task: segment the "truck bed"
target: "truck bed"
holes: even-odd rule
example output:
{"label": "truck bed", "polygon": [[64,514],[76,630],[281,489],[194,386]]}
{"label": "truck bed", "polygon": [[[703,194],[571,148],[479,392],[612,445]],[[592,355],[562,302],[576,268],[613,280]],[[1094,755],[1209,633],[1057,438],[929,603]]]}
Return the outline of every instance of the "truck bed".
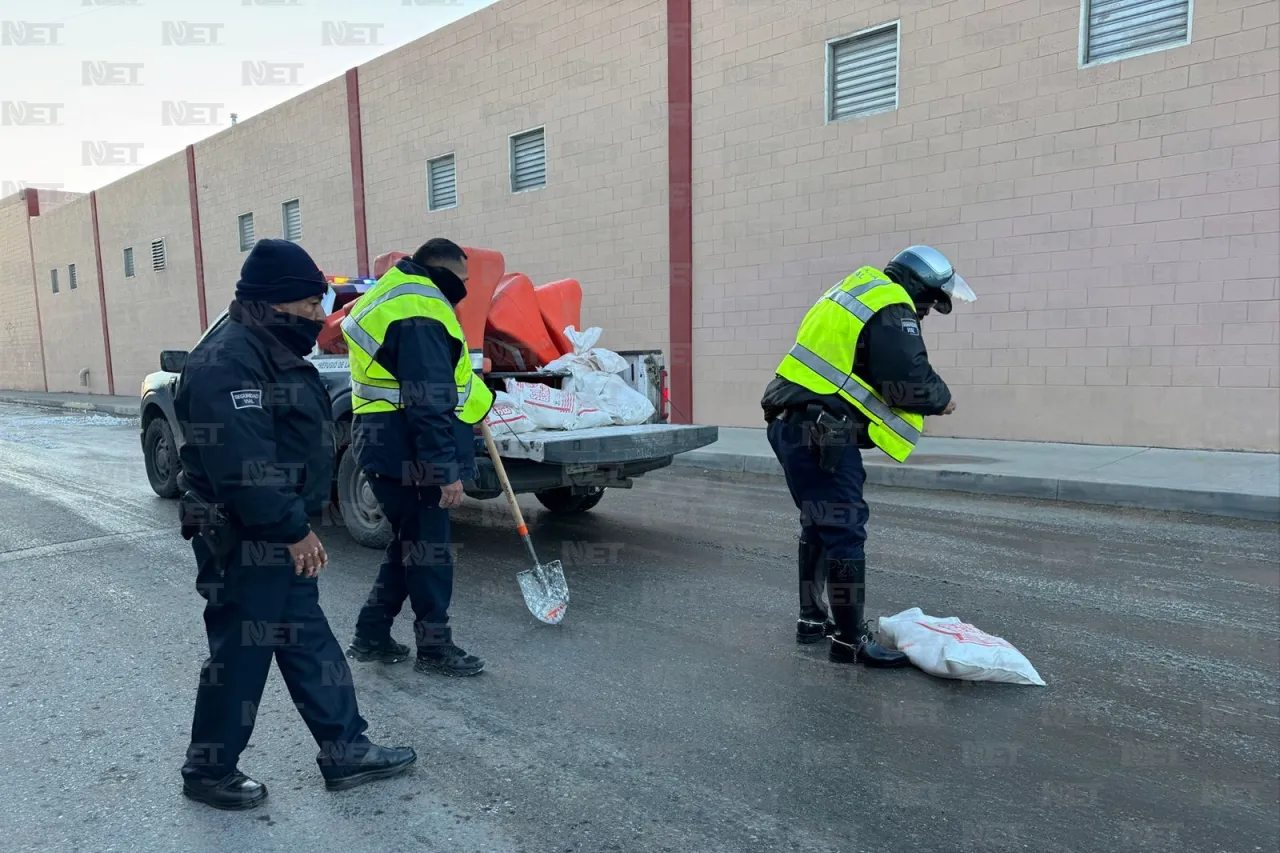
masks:
{"label": "truck bed", "polygon": [[538,430],[515,436],[494,436],[495,445],[503,459],[520,459],[542,463],[581,465],[618,463],[667,457],[704,447],[718,440],[718,428],[714,426],[694,426],[656,423],[627,426],[617,425],[578,430]]}

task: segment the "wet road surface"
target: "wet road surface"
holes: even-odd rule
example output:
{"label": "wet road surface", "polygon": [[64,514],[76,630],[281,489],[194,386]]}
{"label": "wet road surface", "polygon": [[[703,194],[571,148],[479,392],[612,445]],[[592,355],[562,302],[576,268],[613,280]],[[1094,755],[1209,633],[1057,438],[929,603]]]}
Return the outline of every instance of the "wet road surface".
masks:
{"label": "wet road surface", "polygon": [[[565,623],[541,626],[524,609],[514,575],[526,562],[502,500],[469,503],[454,515],[459,567],[452,615],[458,642],[490,663],[480,678],[452,680],[415,674],[410,665],[353,664],[361,705],[376,740],[414,746],[421,756],[412,774],[337,795],[323,790],[314,762],[315,746],[274,671],[242,767],[272,789],[265,808],[233,815],[186,802],[178,778],[205,641],[191,553],[176,531],[174,503],[156,498],[146,482],[135,421],[0,407],[0,765],[7,769],[0,813],[0,848],[27,851],[448,851],[452,853],[686,853],[962,851],[1272,853],[1280,840],[1276,775],[1280,541],[1275,525],[888,489],[871,492],[869,612],[878,617],[917,605],[932,615],[957,615],[1016,644],[1049,684],[1043,688],[947,681],[915,671],[874,672],[827,663],[824,646],[795,645],[794,510],[778,480],[664,470],[607,497],[588,517],[556,519],[522,498],[541,555],[564,560],[574,597]],[[380,556],[326,528],[330,567],[321,582],[322,601],[339,641],[346,643]],[[412,641],[404,614],[395,634]]]}

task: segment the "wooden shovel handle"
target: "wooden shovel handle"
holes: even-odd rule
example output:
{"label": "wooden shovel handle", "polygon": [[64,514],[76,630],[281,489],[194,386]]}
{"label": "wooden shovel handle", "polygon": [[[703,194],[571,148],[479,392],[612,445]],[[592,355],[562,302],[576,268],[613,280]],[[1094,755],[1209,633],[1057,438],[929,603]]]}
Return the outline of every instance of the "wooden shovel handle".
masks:
{"label": "wooden shovel handle", "polygon": [[511,509],[516,519],[519,533],[523,536],[529,535],[524,520],[500,457],[490,430],[486,422],[482,421],[480,425],[491,460],[495,468]]}

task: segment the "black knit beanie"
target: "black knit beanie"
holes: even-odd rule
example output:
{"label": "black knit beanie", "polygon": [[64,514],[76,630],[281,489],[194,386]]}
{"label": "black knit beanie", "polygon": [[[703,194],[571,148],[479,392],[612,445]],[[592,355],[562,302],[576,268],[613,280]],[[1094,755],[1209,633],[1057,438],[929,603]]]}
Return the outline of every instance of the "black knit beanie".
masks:
{"label": "black knit beanie", "polygon": [[258,302],[278,305],[324,295],[328,287],[325,277],[308,253],[300,245],[281,239],[264,239],[257,242],[244,262],[234,297],[241,302]]}

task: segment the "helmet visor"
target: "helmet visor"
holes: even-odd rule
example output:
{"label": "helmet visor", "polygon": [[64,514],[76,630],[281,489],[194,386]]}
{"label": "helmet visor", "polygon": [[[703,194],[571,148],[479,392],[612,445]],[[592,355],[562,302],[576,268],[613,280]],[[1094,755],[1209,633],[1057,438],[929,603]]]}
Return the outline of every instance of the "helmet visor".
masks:
{"label": "helmet visor", "polygon": [[959,274],[953,274],[951,278],[942,288],[947,294],[953,298],[969,303],[976,301],[977,296],[964,279]]}

